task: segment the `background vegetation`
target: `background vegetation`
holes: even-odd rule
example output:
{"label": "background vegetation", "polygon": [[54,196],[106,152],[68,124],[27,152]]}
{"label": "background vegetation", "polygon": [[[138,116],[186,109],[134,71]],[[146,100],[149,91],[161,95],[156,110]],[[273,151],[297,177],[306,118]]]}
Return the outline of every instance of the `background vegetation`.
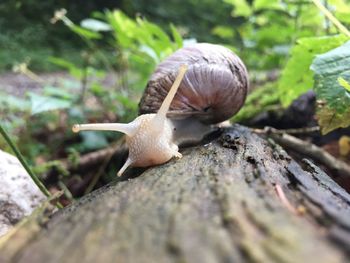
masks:
{"label": "background vegetation", "polygon": [[[233,120],[247,123],[263,112],[281,113],[298,97],[312,88],[317,95],[317,117],[323,133],[350,126],[350,34],[347,29],[350,25],[350,3],[345,0],[310,1],[288,0],[235,0],[143,1],[139,0],[125,1],[81,1],[49,0],[45,1],[25,0],[5,0],[0,3],[0,71],[6,75],[11,70],[28,77],[39,89],[27,89],[18,96],[14,88],[8,92],[0,91],[0,111],[4,128],[9,132],[35,170],[49,186],[63,188],[69,193],[73,178],[83,181],[90,181],[92,176],[73,174],[64,168],[59,160],[64,159],[72,163],[77,162],[82,154],[106,147],[118,138],[117,134],[92,132],[74,135],[69,131],[73,123],[130,121],[137,113],[137,103],[148,78],[158,63],[180,47],[195,42],[210,42],[224,45],[236,52],[246,64],[250,72],[252,91],[243,110]],[[109,163],[99,182],[104,183],[114,178],[115,168]],[[55,82],[49,81],[42,75],[57,71],[64,72]],[[59,172],[55,178],[48,177],[48,172],[54,166]],[[0,148],[10,150],[4,140],[0,140]]]}

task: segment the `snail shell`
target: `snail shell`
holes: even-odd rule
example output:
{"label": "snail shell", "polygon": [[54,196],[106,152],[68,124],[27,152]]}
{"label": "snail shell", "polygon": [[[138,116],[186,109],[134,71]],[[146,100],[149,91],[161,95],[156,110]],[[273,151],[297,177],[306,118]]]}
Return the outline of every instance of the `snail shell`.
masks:
{"label": "snail shell", "polygon": [[188,65],[188,70],[171,105],[170,109],[167,116],[174,119],[185,118],[193,116],[206,124],[213,124],[221,122],[230,118],[243,106],[248,90],[248,74],[245,66],[239,57],[230,50],[222,46],[204,43],[201,43],[180,49],[159,64],[149,81],[139,104],[139,113],[142,114],[157,112],[166,96],[176,77],[179,67],[184,64]]}

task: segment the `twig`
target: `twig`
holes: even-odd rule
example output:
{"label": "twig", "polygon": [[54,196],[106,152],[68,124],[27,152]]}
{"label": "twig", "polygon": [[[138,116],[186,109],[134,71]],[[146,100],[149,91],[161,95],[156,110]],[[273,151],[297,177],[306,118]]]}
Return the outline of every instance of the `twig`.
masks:
{"label": "twig", "polygon": [[106,167],[110,160],[116,152],[116,151],[122,147],[124,143],[124,140],[120,140],[114,145],[110,151],[105,151],[103,155],[104,156],[104,160],[102,164],[97,172],[85,190],[84,195],[85,195],[91,192],[97,183]]}
{"label": "twig", "polygon": [[261,134],[286,134],[284,133],[293,134],[303,134],[315,132],[320,131],[320,127],[318,126],[311,127],[307,127],[291,129],[285,129],[281,130],[266,126],[264,129],[252,129],[253,132]]}
{"label": "twig", "polygon": [[68,200],[72,201],[74,198],[72,194],[65,184],[61,181],[58,181],[58,185],[62,190],[64,194]]}
{"label": "twig", "polygon": [[[321,148],[309,142],[304,141],[293,136],[288,134],[282,133],[282,134],[274,132],[268,134],[268,136],[275,140],[278,143],[283,146],[291,149],[302,154],[306,155],[315,160],[334,170],[340,174],[340,175],[345,176],[350,178],[350,166],[344,162],[334,157],[330,154]],[[270,128],[273,130],[275,129]]]}
{"label": "twig", "polygon": [[84,66],[83,64],[81,83],[81,87],[80,102],[84,103],[84,102],[86,91],[88,80],[88,64],[89,66],[88,58],[84,60]]}
{"label": "twig", "polygon": [[322,4],[319,0],[312,0],[313,2],[322,13],[337,27],[339,31],[345,35],[345,36],[350,37],[350,32],[335,16],[324,6]]}
{"label": "twig", "polygon": [[22,74],[39,83],[43,83],[45,81],[37,75],[35,73],[28,69],[28,66],[26,62],[18,64],[13,67],[13,71],[16,73],[18,73]]}
{"label": "twig", "polygon": [[[326,15],[325,17],[325,30],[327,35],[330,35],[330,28],[331,24],[329,19]],[[328,11],[328,1],[326,0],[324,0],[324,6]]]}
{"label": "twig", "polygon": [[71,172],[83,171],[100,164],[110,157],[111,158],[116,155],[122,156],[127,154],[127,149],[124,137],[123,137],[115,143],[108,147],[103,149],[88,153],[79,157],[78,161],[71,161],[70,158],[51,161],[53,163],[60,163],[59,170],[57,170],[57,165],[53,165],[52,168],[48,171],[49,177],[51,173],[52,174],[60,173],[60,170]]}
{"label": "twig", "polygon": [[73,164],[66,159],[62,160],[61,160],[67,170],[82,170],[88,167],[90,167],[102,162],[110,155],[112,154],[112,156],[116,154],[119,155],[127,152],[127,148],[125,144],[124,143],[124,138],[122,138],[114,144],[113,145],[106,148],[89,153],[84,155],[80,157],[78,162],[77,164]]}

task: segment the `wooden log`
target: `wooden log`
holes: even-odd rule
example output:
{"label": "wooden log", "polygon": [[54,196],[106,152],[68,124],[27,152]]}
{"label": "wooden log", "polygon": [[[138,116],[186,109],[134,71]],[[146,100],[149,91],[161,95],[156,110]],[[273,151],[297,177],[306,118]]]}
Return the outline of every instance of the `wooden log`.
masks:
{"label": "wooden log", "polygon": [[163,165],[150,168],[140,176],[132,179],[113,183],[84,197],[72,205],[60,211],[46,224],[21,246],[14,245],[16,234],[8,240],[0,250],[0,258],[5,262],[153,262],[313,262],[321,263],[346,262],[350,254],[350,196],[321,170],[306,159],[302,167],[293,160],[278,146],[273,146],[245,128],[236,125],[232,128],[226,129],[217,139],[205,145],[185,149],[181,160],[173,160]]}

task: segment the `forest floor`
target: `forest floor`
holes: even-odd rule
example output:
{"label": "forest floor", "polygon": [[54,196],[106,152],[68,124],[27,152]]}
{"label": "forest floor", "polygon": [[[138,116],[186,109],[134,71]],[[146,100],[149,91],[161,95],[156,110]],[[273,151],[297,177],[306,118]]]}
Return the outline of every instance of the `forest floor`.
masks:
{"label": "forest floor", "polygon": [[[61,83],[65,81],[76,82],[79,86],[81,81],[73,77],[66,72],[58,71],[59,72],[42,73],[36,74],[37,79],[32,78],[26,75],[17,73],[10,72],[0,73],[0,91],[16,96],[21,97],[25,97],[27,91],[35,92],[39,92],[43,87],[47,85],[60,87],[63,84]],[[109,87],[114,86],[117,78],[116,74],[109,73],[111,74],[107,74],[102,83],[104,86]]]}
{"label": "forest floor", "polygon": [[9,72],[0,74],[0,86],[1,90],[8,94],[14,95],[15,96],[24,97],[26,92],[30,90],[31,91],[39,91],[42,87],[44,83],[53,84],[57,83],[63,79],[69,79],[74,80],[67,73],[63,72],[43,73],[38,76],[42,82],[35,80],[25,75],[16,73]]}

